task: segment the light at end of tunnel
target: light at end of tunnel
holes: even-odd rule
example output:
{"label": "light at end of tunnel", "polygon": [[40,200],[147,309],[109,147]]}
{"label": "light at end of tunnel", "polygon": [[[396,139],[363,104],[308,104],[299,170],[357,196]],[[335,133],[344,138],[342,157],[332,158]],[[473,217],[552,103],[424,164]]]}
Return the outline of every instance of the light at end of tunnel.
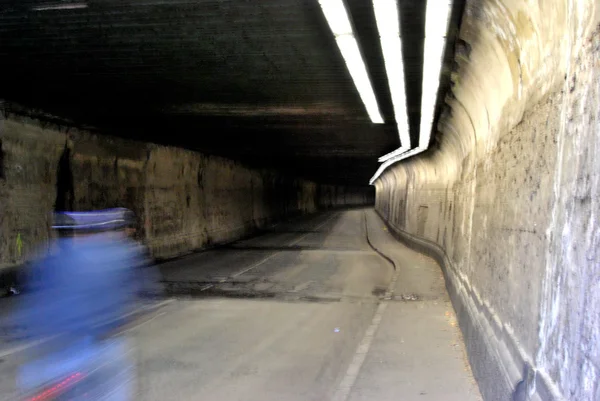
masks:
{"label": "light at end of tunnel", "polygon": [[365,63],[363,59],[351,25],[350,19],[343,0],[318,0],[328,23],[335,37],[337,44],[363,103],[372,122],[378,124],[384,123],[378,105],[367,71]]}
{"label": "light at end of tunnel", "polygon": [[31,7],[33,11],[39,11],[60,10],[83,9],[89,6],[85,3],[51,3],[53,4],[48,4]]}
{"label": "light at end of tunnel", "polygon": [[390,92],[394,109],[395,118],[402,148],[410,149],[411,144],[407,114],[404,70],[401,39],[400,38],[399,10],[396,0],[373,0],[373,5],[383,54]]}

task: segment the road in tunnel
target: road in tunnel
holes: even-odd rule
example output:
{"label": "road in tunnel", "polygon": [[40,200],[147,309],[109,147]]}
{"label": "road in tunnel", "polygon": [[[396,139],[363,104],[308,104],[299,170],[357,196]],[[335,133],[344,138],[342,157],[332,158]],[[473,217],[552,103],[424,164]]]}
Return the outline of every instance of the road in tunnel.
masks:
{"label": "road in tunnel", "polygon": [[[485,400],[600,400],[600,271],[600,228],[596,215],[600,202],[600,117],[600,3],[596,0],[453,0],[452,17],[441,42],[429,30],[427,2],[416,0],[381,1],[193,0],[176,2],[145,0],[88,0],[68,7],[50,0],[0,1],[0,61],[7,75],[0,98],[0,292],[10,289],[17,271],[52,241],[48,211],[60,209],[80,211],[126,206],[139,216],[139,237],[155,259],[171,261],[160,265],[172,300],[167,309],[130,331],[139,351],[141,399],[467,399],[480,397],[471,379],[452,306],[456,310],[475,377]],[[399,35],[402,54],[395,58],[379,28],[375,8],[377,4],[398,5]],[[363,64],[384,124],[370,117],[350,67]],[[439,260],[442,267],[397,243],[371,209],[311,214],[323,209],[373,204],[395,237]],[[377,158],[403,145],[401,125],[405,108],[411,141],[431,145],[414,149],[378,166]],[[0,398],[10,392],[14,352],[5,352],[0,336]],[[323,3],[336,3],[347,9],[349,30],[337,31],[329,24]],[[353,36],[359,56],[351,65],[337,41],[338,34]],[[269,229],[262,235],[238,241],[288,217],[313,214]],[[431,44],[445,46],[439,75]],[[401,60],[402,75],[388,74],[388,60]],[[432,107],[432,129],[428,132],[428,112],[423,104]],[[368,244],[367,233],[372,244],[390,259],[381,258]],[[0,332],[7,310],[0,307]]]}
{"label": "road in tunnel", "polygon": [[[173,301],[165,309],[128,331],[137,352],[140,399],[147,400],[368,400],[415,400],[476,400],[480,397],[466,360],[464,346],[452,312],[439,267],[435,262],[399,244],[385,231],[383,222],[368,208],[323,213],[280,224],[263,235],[236,242],[225,247],[185,257],[160,265],[162,273]],[[1,364],[3,395],[9,385],[6,379],[14,368],[14,362],[9,355]],[[386,260],[372,248],[367,238],[377,250],[389,254]]]}

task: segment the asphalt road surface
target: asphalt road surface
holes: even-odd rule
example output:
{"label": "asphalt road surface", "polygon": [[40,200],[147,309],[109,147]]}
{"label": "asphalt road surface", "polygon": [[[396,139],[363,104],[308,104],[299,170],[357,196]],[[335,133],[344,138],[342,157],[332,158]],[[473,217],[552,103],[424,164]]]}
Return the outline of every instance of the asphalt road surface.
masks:
{"label": "asphalt road surface", "polygon": [[[160,268],[172,302],[128,331],[137,362],[139,400],[278,400],[479,400],[480,396],[466,360],[464,348],[439,267],[432,260],[414,252],[395,241],[371,209],[357,209],[324,213],[277,225],[263,235],[162,264]],[[10,354],[0,360],[0,394],[13,392],[9,379],[14,363]]]}

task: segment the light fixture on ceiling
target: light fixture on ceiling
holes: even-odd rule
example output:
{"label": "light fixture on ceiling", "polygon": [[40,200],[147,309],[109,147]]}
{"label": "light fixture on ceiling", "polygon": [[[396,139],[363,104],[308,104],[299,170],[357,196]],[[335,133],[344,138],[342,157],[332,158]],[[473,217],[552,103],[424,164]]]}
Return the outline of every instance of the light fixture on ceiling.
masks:
{"label": "light fixture on ceiling", "polygon": [[398,7],[397,0],[373,0],[373,6],[380,39],[391,96],[401,145],[400,149],[406,151],[411,148],[411,144],[406,104],[405,81],[401,39],[400,38],[400,28]]}
{"label": "light fixture on ceiling", "polygon": [[378,105],[367,71],[366,67],[358,46],[352,27],[348,13],[343,0],[319,0],[320,5],[344,59],[351,76],[372,122],[378,124],[384,123]]}
{"label": "light fixture on ceiling", "polygon": [[52,3],[50,4],[45,4],[32,7],[32,11],[38,11],[59,10],[82,9],[88,8],[88,4],[84,3]]}
{"label": "light fixture on ceiling", "polygon": [[427,148],[430,142],[432,127],[435,116],[435,109],[440,80],[440,74],[443,63],[444,52],[447,38],[446,38],[452,7],[452,0],[429,0],[427,3],[426,16],[426,31],[424,51],[424,59],[422,93],[420,136],[419,141],[419,146]]}
{"label": "light fixture on ceiling", "polygon": [[371,180],[371,184],[392,164],[425,151],[429,146],[435,113],[435,109],[441,69],[443,64],[443,58],[449,21],[453,4],[451,0],[427,0],[426,12],[422,89],[420,134],[418,146],[410,151],[400,148],[379,158],[379,161],[383,163]]}
{"label": "light fixture on ceiling", "polygon": [[374,175],[370,180],[369,185],[373,185],[374,183],[387,168],[395,163],[420,153],[424,151],[421,147],[418,147],[390,158],[382,163]]}

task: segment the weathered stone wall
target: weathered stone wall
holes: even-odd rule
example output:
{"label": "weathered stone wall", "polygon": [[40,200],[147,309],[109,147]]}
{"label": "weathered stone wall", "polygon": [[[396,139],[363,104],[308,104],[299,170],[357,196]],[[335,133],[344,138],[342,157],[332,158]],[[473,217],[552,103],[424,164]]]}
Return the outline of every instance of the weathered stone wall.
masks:
{"label": "weathered stone wall", "polygon": [[0,199],[0,266],[9,265],[21,261],[24,257],[37,251],[40,244],[47,242],[49,235],[48,228],[56,199],[56,190],[57,168],[65,144],[64,135],[56,132],[46,132],[38,126],[34,125],[23,126],[18,136],[13,135],[12,122],[2,120],[0,129],[7,134],[1,136]]}
{"label": "weathered stone wall", "polygon": [[[309,181],[287,177],[273,171],[250,169],[236,162],[182,149],[95,135],[88,132],[51,125],[44,126],[39,121],[13,115],[4,120],[0,137],[2,145],[0,176],[0,266],[14,265],[26,260],[35,251],[44,249],[50,235],[49,227],[51,214],[57,204],[60,209],[85,210],[122,206],[132,209],[140,219],[140,234],[156,258],[169,258],[216,244],[232,241],[283,218],[316,211],[319,206],[319,185]],[[332,200],[337,207],[347,202],[353,206],[363,198],[347,194]]]}
{"label": "weathered stone wall", "polygon": [[594,1],[531,1],[490,0],[481,2],[467,1],[458,43],[452,91],[439,124],[435,144],[426,155],[394,165],[375,183],[377,195],[376,208],[401,238],[437,257],[444,265],[447,283],[458,313],[474,371],[486,400],[511,400],[517,386],[528,391],[530,399],[600,400],[600,257],[597,250],[600,240],[600,224],[596,216],[600,200],[599,172],[600,130],[600,51],[599,4]]}

